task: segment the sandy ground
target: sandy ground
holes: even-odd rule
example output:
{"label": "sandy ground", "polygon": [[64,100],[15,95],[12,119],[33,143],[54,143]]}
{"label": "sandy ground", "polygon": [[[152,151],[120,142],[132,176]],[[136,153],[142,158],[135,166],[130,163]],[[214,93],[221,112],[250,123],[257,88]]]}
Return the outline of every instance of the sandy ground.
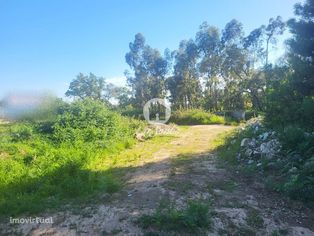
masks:
{"label": "sandy ground", "polygon": [[[127,184],[123,190],[112,195],[104,194],[96,203],[84,206],[80,209],[67,210],[51,214],[43,212],[40,216],[53,218],[53,224],[2,224],[0,234],[5,235],[143,235],[152,229],[143,230],[135,222],[137,218],[143,214],[152,213],[162,199],[170,199],[179,207],[184,205],[187,199],[212,199],[213,209],[212,219],[213,223],[206,235],[314,235],[314,212],[307,208],[301,203],[284,198],[283,196],[268,190],[257,180],[249,180],[241,177],[241,173],[233,173],[218,164],[216,155],[211,149],[213,140],[220,134],[231,129],[229,126],[211,125],[203,126],[192,126],[184,132],[180,132],[179,137],[167,145],[162,146],[154,155],[152,159],[144,160],[140,166],[126,175]],[[262,225],[255,225],[251,223],[256,215],[262,219]],[[154,232],[158,235],[174,235],[166,232]]]}

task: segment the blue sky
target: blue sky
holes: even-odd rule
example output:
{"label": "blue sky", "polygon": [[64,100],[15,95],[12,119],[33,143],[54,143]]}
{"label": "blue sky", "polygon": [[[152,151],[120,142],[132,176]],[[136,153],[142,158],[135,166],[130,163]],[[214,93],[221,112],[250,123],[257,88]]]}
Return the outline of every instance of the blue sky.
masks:
{"label": "blue sky", "polygon": [[267,23],[269,18],[281,15],[285,21],[293,16],[293,6],[298,0],[145,0],[63,0],[38,1],[0,0],[0,98],[9,92],[29,90],[50,90],[62,97],[70,82],[79,72],[86,73],[92,72],[97,75],[105,77],[117,84],[124,84],[123,73],[128,67],[123,57],[128,50],[128,43],[133,40],[135,34],[141,32],[145,37],[148,44],[163,51],[166,47],[172,50],[177,48],[180,40],[193,38],[200,24],[205,21],[212,25],[223,28],[227,22],[234,18],[242,22],[246,32]]}

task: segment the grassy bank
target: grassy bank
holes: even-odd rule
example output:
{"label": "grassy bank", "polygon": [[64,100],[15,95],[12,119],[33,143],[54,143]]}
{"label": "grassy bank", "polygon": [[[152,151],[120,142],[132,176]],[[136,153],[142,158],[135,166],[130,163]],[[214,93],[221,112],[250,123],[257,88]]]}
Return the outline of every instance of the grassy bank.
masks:
{"label": "grassy bank", "polygon": [[229,166],[238,171],[247,177],[253,178],[257,178],[263,181],[265,185],[273,190],[277,191],[294,199],[301,200],[313,206],[314,201],[314,166],[313,151],[314,139],[313,134],[308,133],[296,126],[290,126],[283,129],[275,129],[277,139],[280,141],[281,147],[280,152],[271,158],[261,155],[257,162],[251,158],[245,159],[245,155],[241,157],[241,161],[237,158],[242,149],[241,142],[244,138],[257,139],[258,136],[270,131],[268,127],[263,127],[257,131],[247,125],[246,127],[237,129],[232,132],[220,137],[217,141],[220,145],[217,149],[220,160],[230,164]]}
{"label": "grassy bank", "polygon": [[225,124],[226,122],[225,118],[205,111],[201,109],[192,109],[188,110],[179,110],[172,112],[171,116],[170,121],[171,122],[181,125],[196,125],[217,124]]}
{"label": "grassy bank", "polygon": [[[33,213],[58,207],[69,203],[85,201],[100,192],[111,193],[121,189],[123,174],[128,168],[132,168],[141,159],[145,152],[149,152],[149,148],[141,147],[132,151],[122,153],[136,143],[135,133],[144,127],[143,123],[132,119],[126,118],[106,108],[102,103],[88,100],[69,104],[63,103],[58,105],[46,120],[27,119],[0,125],[0,215],[5,216],[11,216],[23,213]],[[147,142],[151,143],[168,142],[171,137],[157,137]]]}

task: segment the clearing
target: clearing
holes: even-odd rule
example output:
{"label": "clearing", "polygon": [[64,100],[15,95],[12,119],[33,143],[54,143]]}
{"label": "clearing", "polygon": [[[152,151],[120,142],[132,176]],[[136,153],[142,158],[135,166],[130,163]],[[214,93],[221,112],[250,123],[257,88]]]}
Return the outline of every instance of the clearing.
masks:
{"label": "clearing", "polygon": [[183,127],[171,138],[162,143],[146,141],[120,153],[122,159],[127,154],[136,153],[136,165],[130,165],[124,177],[126,183],[122,190],[113,194],[104,194],[98,199],[90,203],[85,203],[83,207],[70,209],[68,207],[56,213],[45,213],[40,216],[53,218],[54,224],[33,224],[13,225],[6,224],[0,225],[2,229],[1,235],[21,234],[26,235],[189,235],[189,232],[168,231],[162,228],[148,227],[143,229],[136,220],[145,214],[153,214],[161,202],[166,200],[175,204],[178,209],[182,208],[188,200],[202,200],[211,202],[210,212],[211,226],[196,233],[190,233],[196,235],[300,235],[314,235],[314,213],[301,203],[287,199],[281,195],[266,189],[259,180],[245,179],[241,174],[224,167],[215,154],[215,141],[220,134],[230,131],[235,127],[219,125],[196,125],[198,126]]}

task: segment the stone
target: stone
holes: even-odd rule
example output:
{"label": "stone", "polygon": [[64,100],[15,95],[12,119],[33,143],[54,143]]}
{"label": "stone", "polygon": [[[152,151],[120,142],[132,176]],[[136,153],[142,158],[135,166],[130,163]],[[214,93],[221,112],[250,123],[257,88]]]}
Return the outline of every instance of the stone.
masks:
{"label": "stone", "polygon": [[251,139],[247,138],[243,138],[245,139],[242,139],[240,146],[243,147],[245,147],[249,145],[251,141]]}
{"label": "stone", "polygon": [[251,149],[247,149],[244,154],[246,157],[251,157],[253,153],[253,150]]}
{"label": "stone", "polygon": [[269,141],[261,144],[260,147],[260,152],[270,158],[272,157],[280,150],[281,146],[278,140],[277,139],[273,139]]}
{"label": "stone", "polygon": [[263,133],[258,136],[259,138],[260,139],[264,141],[269,137],[270,133],[266,132],[264,133]]}

